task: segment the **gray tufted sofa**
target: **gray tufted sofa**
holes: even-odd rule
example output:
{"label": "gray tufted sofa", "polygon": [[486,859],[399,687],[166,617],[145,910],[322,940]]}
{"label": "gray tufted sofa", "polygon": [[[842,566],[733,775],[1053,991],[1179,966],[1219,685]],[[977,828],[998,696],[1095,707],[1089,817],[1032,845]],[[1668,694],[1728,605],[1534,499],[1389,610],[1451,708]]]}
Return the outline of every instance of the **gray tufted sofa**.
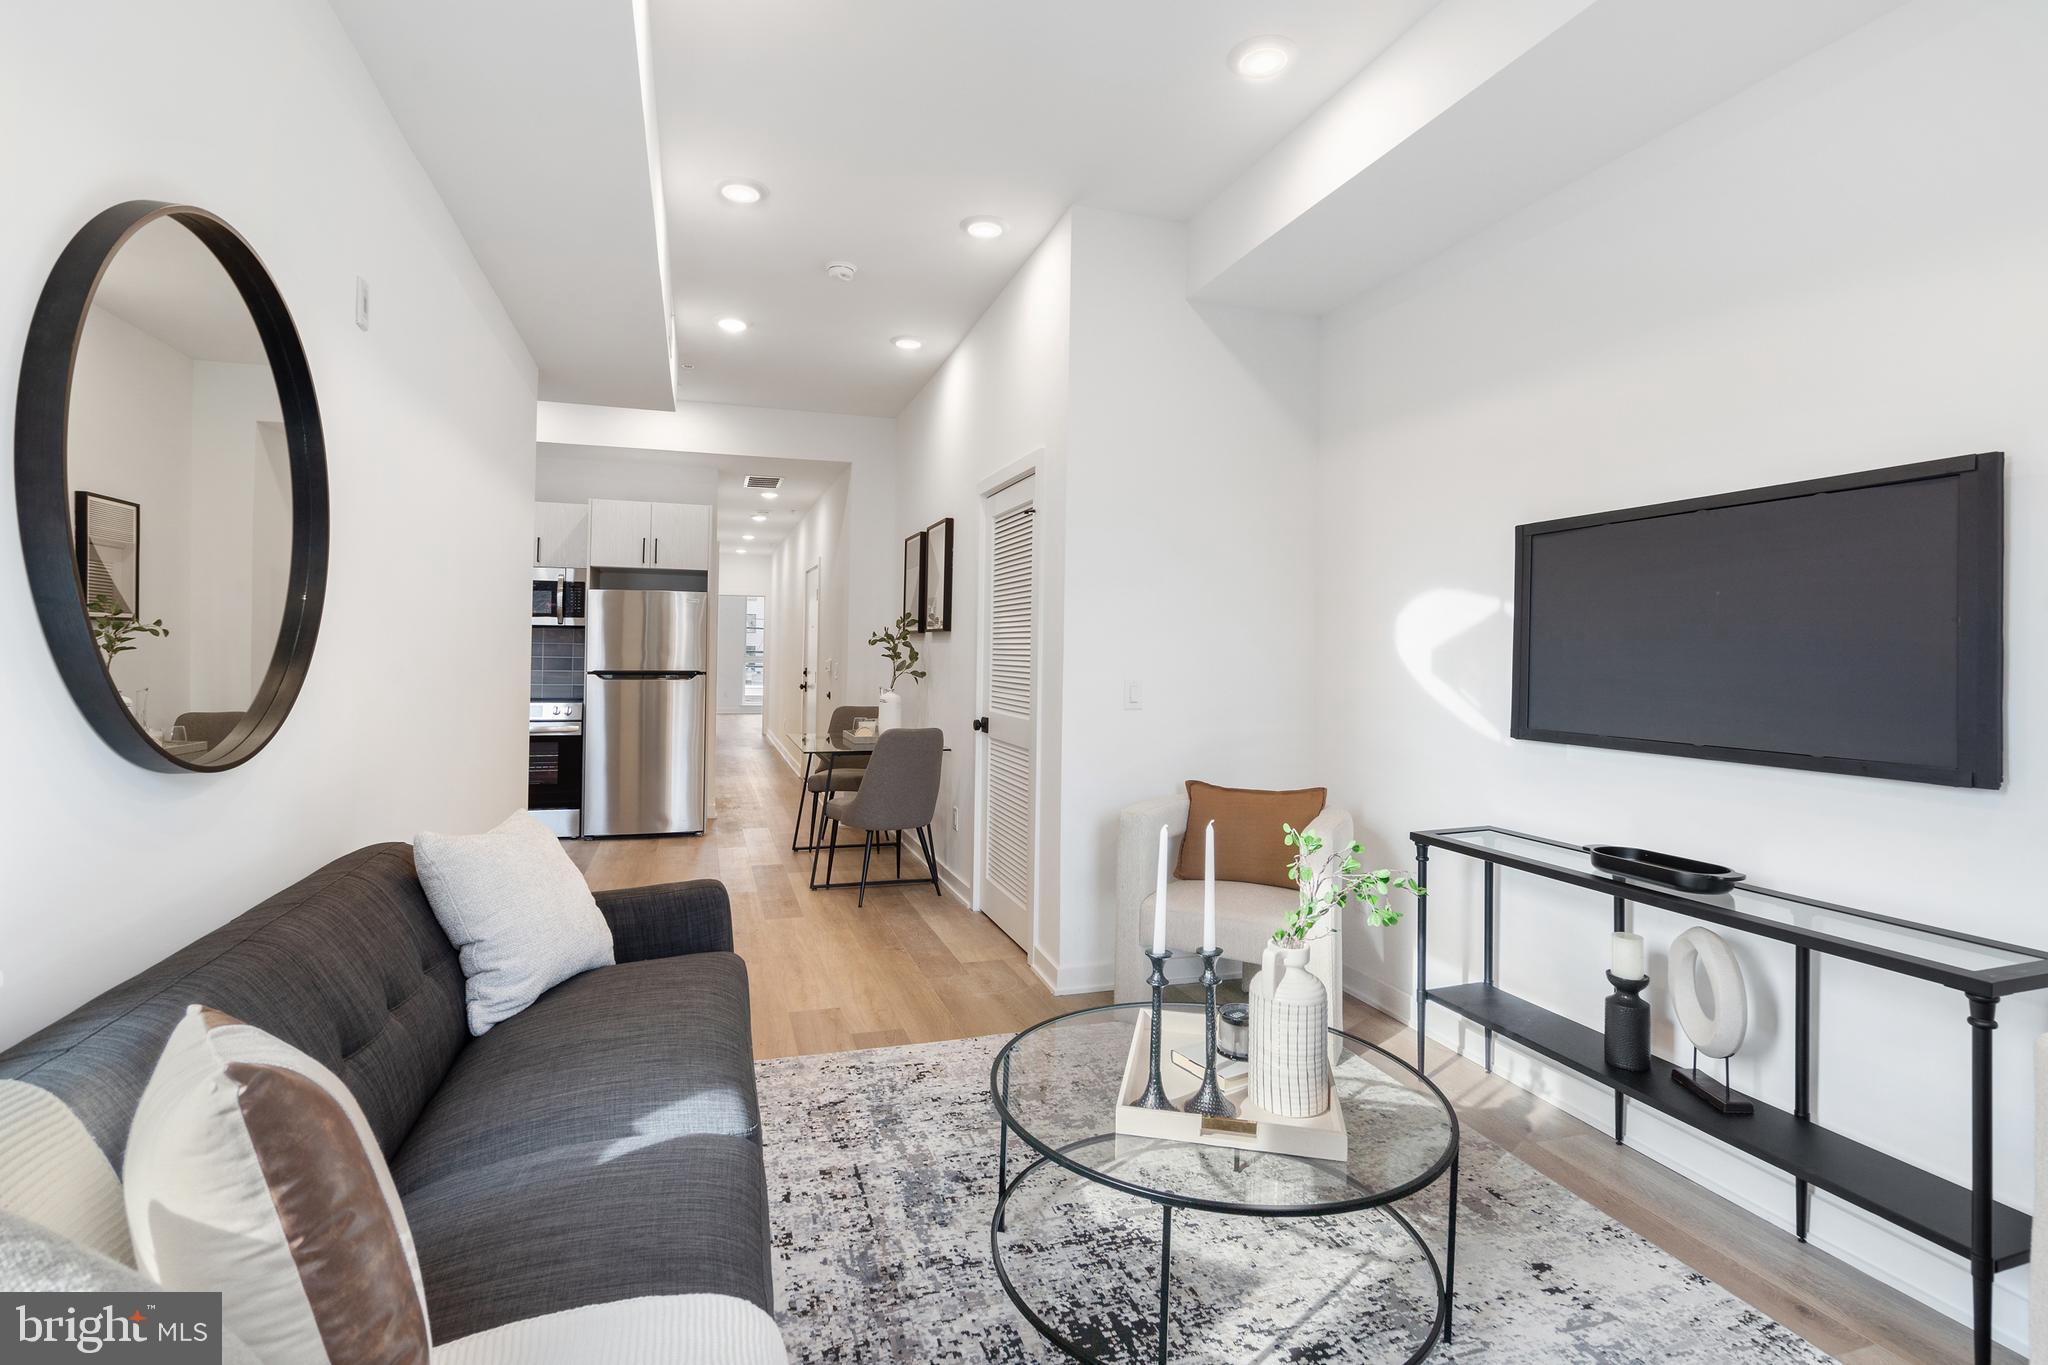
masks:
{"label": "gray tufted sofa", "polygon": [[[463,973],[419,886],[408,845],[384,844],[348,854],[0,1055],[0,1158],[0,1208],[13,1189],[19,1210],[118,1257],[126,1246],[116,1181],[132,1114],[167,1036],[187,1004],[206,1003],[279,1036],[334,1070],[357,1096],[390,1163],[417,1244],[434,1338],[442,1343],[563,1310],[657,1296],[725,1295],[773,1312],[767,1199],[754,1084],[745,964],[733,953],[728,895],[718,882],[703,881],[597,894],[614,935],[617,964],[563,982],[522,1013],[474,1039],[465,1028]],[[32,1205],[59,1172],[60,1217]]]}

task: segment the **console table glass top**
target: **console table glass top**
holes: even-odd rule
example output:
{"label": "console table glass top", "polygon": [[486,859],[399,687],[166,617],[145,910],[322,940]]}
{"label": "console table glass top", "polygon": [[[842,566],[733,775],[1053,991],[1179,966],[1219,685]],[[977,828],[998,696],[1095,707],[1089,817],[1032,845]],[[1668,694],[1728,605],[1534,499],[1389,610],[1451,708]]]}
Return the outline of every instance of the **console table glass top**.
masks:
{"label": "console table glass top", "polygon": [[1559,841],[1487,827],[1416,832],[1413,840],[1621,896],[1630,901],[1673,909],[1708,920],[1983,994],[1999,995],[2048,986],[2048,953],[1919,924],[1743,883],[1722,895],[1697,895],[1661,883],[1609,873],[1595,867],[1585,849]]}
{"label": "console table glass top", "polygon": [[[808,733],[788,732],[786,737],[793,749],[808,756],[823,757],[872,754],[879,736],[855,737],[849,731]],[[942,747],[942,752],[950,752],[950,745]]]}
{"label": "console table glass top", "polygon": [[[1007,1125],[1042,1155],[1080,1175],[1158,1202],[1239,1214],[1320,1214],[1358,1210],[1403,1198],[1442,1176],[1455,1151],[1457,1124],[1443,1095],[1405,1064],[1363,1040],[1332,1030],[1343,1051],[1333,1069],[1333,1098],[1344,1110],[1349,1136],[1348,1158],[1343,1163],[1114,1133],[1114,1105],[1136,1028],[1149,1005],[1127,1004],[1099,1007],[1056,1018],[1025,1031],[1005,1047],[994,1066],[993,1095]],[[1200,1006],[1168,1004],[1167,1009],[1200,1014]]]}

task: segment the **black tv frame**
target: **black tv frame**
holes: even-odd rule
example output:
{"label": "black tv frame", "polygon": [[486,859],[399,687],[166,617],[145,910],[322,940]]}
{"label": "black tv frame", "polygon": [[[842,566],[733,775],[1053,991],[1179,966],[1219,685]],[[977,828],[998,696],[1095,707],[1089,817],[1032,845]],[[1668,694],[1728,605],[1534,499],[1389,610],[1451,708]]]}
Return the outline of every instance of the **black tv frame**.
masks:
{"label": "black tv frame", "polygon": [[[1954,786],[1997,789],[2004,778],[2004,454],[1990,452],[1517,526],[1511,736],[1520,739]],[[1939,479],[1956,479],[1959,485],[1960,544],[1964,552],[1958,575],[1958,764],[1950,768],[1539,729],[1530,726],[1528,712],[1532,541],[1540,534],[1822,494]]]}

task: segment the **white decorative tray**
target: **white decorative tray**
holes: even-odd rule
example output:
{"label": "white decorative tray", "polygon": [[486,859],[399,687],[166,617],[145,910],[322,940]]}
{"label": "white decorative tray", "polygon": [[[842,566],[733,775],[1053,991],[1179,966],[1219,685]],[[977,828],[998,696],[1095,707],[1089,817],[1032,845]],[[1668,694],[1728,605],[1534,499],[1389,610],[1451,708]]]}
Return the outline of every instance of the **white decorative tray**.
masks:
{"label": "white decorative tray", "polygon": [[1149,1082],[1150,1008],[1139,1011],[1115,1112],[1115,1131],[1121,1135],[1182,1141],[1340,1162],[1348,1158],[1348,1137],[1341,1106],[1335,1098],[1320,1116],[1303,1119],[1279,1117],[1252,1104],[1243,1091],[1230,1094],[1239,1111],[1236,1118],[1220,1118],[1186,1113],[1178,1109],[1200,1088],[1200,1079],[1174,1064],[1170,1056],[1176,1050],[1197,1060],[1205,1054],[1205,1026],[1203,1014],[1179,1009],[1162,1012],[1161,1080],[1174,1110],[1152,1110],[1134,1106]]}

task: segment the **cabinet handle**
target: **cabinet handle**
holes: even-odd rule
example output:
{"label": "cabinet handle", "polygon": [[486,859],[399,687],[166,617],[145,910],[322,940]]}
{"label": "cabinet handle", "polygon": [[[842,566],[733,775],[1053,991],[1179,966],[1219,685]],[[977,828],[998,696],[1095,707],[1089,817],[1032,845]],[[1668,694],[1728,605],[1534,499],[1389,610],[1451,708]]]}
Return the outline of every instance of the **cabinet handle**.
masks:
{"label": "cabinet handle", "polygon": [[536,536],[535,540],[534,563],[539,566],[541,558],[541,537]]}
{"label": "cabinet handle", "polygon": [[653,542],[654,546],[654,563],[660,564],[659,542],[659,538],[655,537]]}
{"label": "cabinet handle", "polygon": [[641,561],[643,565],[647,563],[647,538],[643,537],[642,540],[641,557]]}

